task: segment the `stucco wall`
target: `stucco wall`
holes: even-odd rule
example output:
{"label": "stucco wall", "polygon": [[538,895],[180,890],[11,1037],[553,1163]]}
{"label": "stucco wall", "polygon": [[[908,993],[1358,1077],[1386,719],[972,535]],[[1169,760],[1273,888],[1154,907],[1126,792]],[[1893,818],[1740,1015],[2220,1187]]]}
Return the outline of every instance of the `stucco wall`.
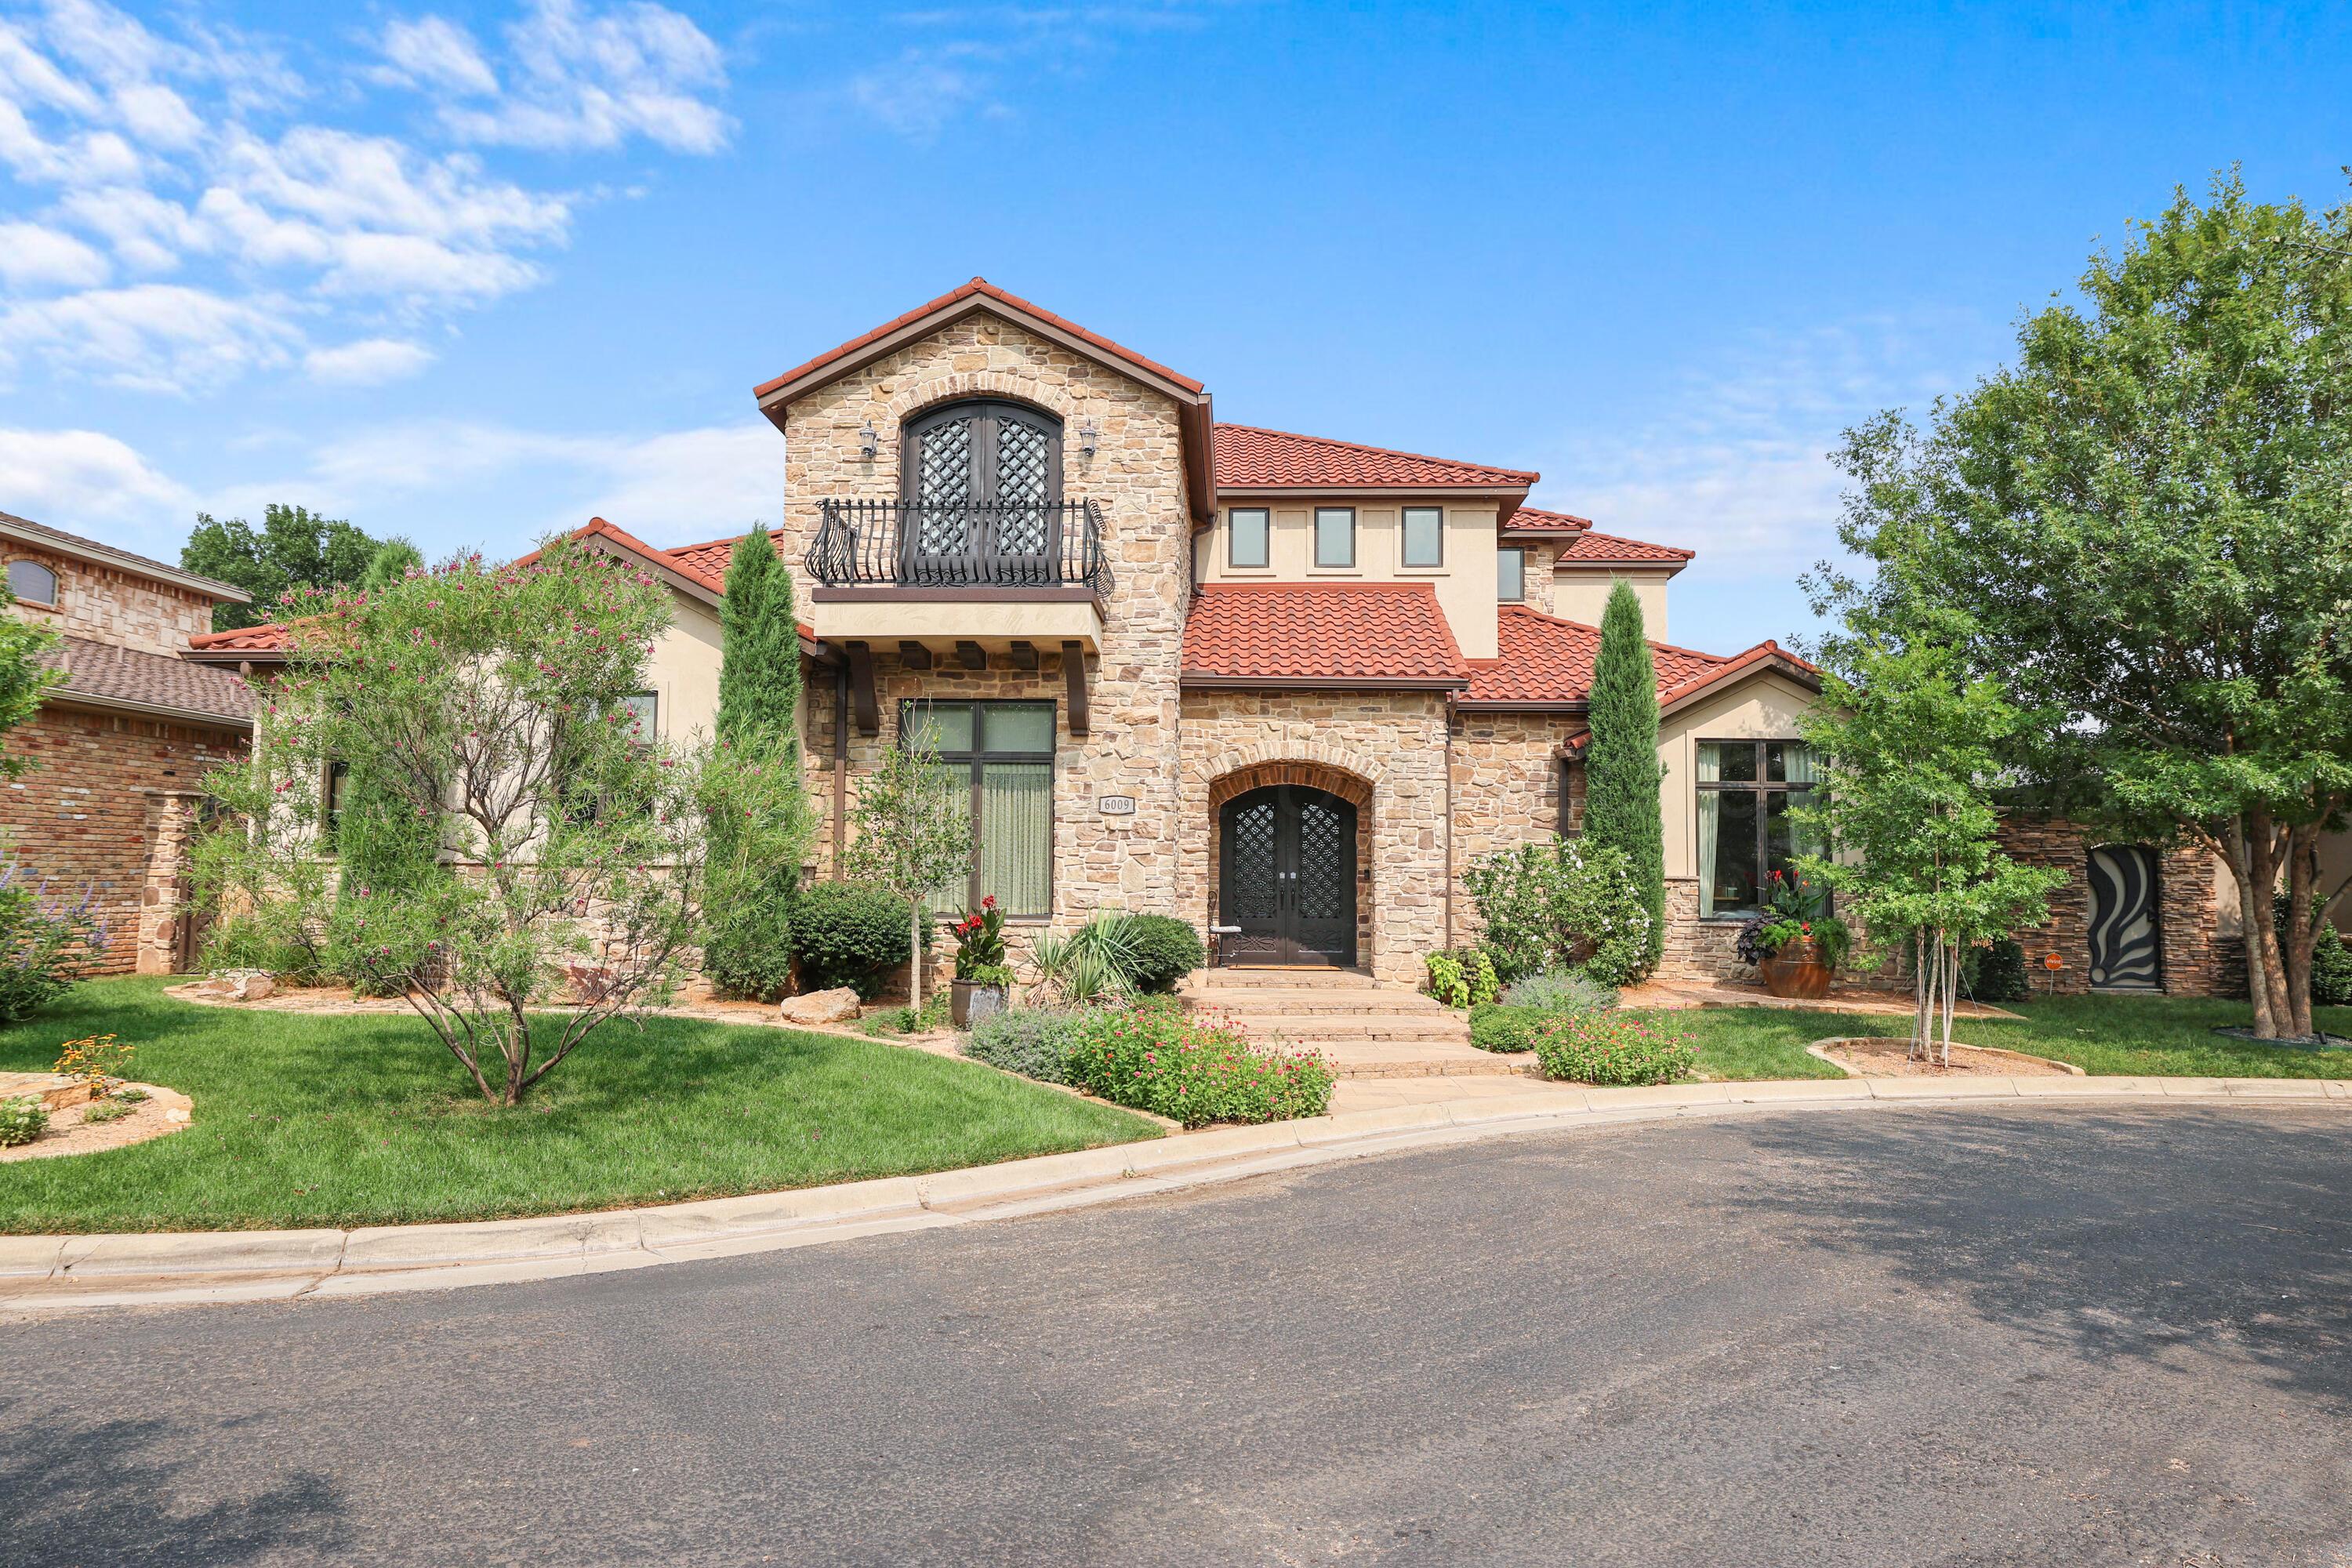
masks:
{"label": "stucco wall", "polygon": [[[1437,496],[1423,501],[1379,500],[1371,502],[1342,495],[1318,500],[1291,497],[1259,501],[1230,497],[1214,527],[1202,537],[1197,559],[1202,582],[1426,582],[1433,587],[1463,655],[1473,658],[1494,658],[1497,651],[1496,504],[1449,502]],[[1356,512],[1356,563],[1349,568],[1326,568],[1314,565],[1313,517],[1317,507],[1352,507]],[[1427,504],[1444,510],[1441,564],[1434,568],[1402,565],[1402,508]],[[1264,506],[1269,512],[1269,564],[1265,568],[1236,568],[1230,564],[1230,513],[1235,506]]]}
{"label": "stucco wall", "polygon": [[1668,574],[1662,572],[1568,566],[1558,568],[1552,576],[1549,613],[1560,618],[1598,626],[1615,582],[1622,579],[1633,587],[1643,610],[1645,636],[1654,642],[1668,642]]}
{"label": "stucco wall", "polygon": [[672,626],[656,640],[647,663],[648,684],[658,696],[657,731],[662,738],[684,744],[698,732],[706,737],[715,734],[722,643],[719,617],[715,610],[683,594],[673,593],[675,616]]}

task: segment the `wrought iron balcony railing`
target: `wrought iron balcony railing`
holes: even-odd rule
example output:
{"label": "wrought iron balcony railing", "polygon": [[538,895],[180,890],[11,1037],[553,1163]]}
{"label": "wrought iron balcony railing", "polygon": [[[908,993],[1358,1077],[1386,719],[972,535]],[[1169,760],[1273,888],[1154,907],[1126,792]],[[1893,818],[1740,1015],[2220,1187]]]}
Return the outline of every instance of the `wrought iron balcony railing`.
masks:
{"label": "wrought iron balcony railing", "polygon": [[1094,501],[941,503],[882,500],[829,500],[823,502],[823,524],[804,560],[814,578],[828,586],[868,584],[918,587],[1088,587],[1099,595],[1108,593],[1112,575]]}

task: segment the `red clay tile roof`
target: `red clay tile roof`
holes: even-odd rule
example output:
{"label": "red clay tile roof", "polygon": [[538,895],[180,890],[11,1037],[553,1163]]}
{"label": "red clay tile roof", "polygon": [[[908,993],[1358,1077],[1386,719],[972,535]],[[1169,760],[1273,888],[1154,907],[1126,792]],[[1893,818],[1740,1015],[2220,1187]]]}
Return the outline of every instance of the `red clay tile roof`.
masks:
{"label": "red clay tile roof", "polygon": [[700,543],[674,547],[667,552],[673,562],[678,563],[681,570],[691,570],[715,582],[723,583],[738,537],[732,536]]}
{"label": "red clay tile roof", "polygon": [[1579,516],[1522,506],[1502,523],[1504,532],[1552,533],[1580,533],[1592,528],[1592,521]]}
{"label": "red clay tile roof", "polygon": [[[1461,700],[1472,703],[1554,703],[1584,701],[1589,694],[1600,637],[1599,628],[1547,616],[1522,605],[1503,605],[1498,609],[1498,658],[1470,661],[1471,681]],[[1720,673],[1728,661],[1717,656],[1654,642],[1651,644],[1663,702],[1676,690],[1706,682]]]}
{"label": "red clay tile roof", "polygon": [[1460,488],[1510,489],[1531,485],[1541,477],[1538,474],[1239,425],[1217,424],[1213,439],[1215,482],[1221,489],[1324,488],[1434,489]]}
{"label": "red clay tile roof", "polygon": [[757,386],[754,396],[763,396],[847,356],[936,311],[975,297],[992,300],[1073,335],[1114,357],[1197,394],[1203,390],[1202,384],[975,277],[965,284],[841,344]]}
{"label": "red clay tile roof", "polygon": [[1692,673],[1677,684],[1669,686],[1662,674],[1661,703],[1670,704],[1758,664],[1779,661],[1792,667],[1802,677],[1818,678],[1819,668],[1780,646],[1771,638],[1744,651],[1717,661],[1714,668]]}
{"label": "red clay tile roof", "polygon": [[1185,623],[1181,678],[1189,683],[1354,684],[1393,682],[1401,685],[1459,687],[1470,674],[1434,595],[1427,584],[1220,584],[1202,586]]}
{"label": "red clay tile roof", "polygon": [[268,623],[257,626],[223,631],[196,634],[189,639],[192,649],[216,653],[275,652],[283,650],[288,644],[289,627],[281,623]]}
{"label": "red clay tile roof", "polygon": [[1562,563],[1685,563],[1694,558],[1696,552],[1586,531],[1560,552],[1558,558]]}
{"label": "red clay tile roof", "polygon": [[68,679],[52,690],[54,697],[86,699],[98,703],[125,703],[242,725],[249,721],[254,709],[253,694],[243,679],[231,671],[161,654],[119,647],[67,635],[40,657],[45,668],[65,669]]}

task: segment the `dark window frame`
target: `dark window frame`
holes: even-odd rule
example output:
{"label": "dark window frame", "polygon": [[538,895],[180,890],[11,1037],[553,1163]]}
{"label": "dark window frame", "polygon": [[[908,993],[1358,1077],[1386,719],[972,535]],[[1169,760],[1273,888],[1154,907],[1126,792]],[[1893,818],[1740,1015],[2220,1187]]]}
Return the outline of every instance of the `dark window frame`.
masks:
{"label": "dark window frame", "polygon": [[[1401,568],[1417,570],[1442,569],[1445,562],[1444,527],[1445,510],[1441,506],[1416,506],[1402,507],[1399,515],[1399,564]],[[1434,560],[1415,561],[1411,558],[1411,521],[1415,513],[1432,513],[1436,521],[1436,552]]]}
{"label": "dark window frame", "polygon": [[[1236,507],[1228,509],[1227,544],[1227,565],[1230,570],[1255,571],[1271,569],[1271,510],[1265,507]],[[1239,520],[1245,514],[1254,515],[1258,521],[1261,559],[1254,563],[1244,563],[1238,558]]]}
{"label": "dark window frame", "polygon": [[[1351,571],[1357,569],[1360,552],[1359,546],[1360,520],[1355,506],[1317,507],[1312,510],[1311,527],[1310,558],[1314,569],[1320,571]],[[1348,560],[1341,563],[1326,562],[1322,556],[1323,532],[1322,522],[1327,515],[1344,515],[1347,520]]]}
{"label": "dark window frame", "polygon": [[1063,497],[1064,429],[1062,418],[1049,410],[1013,398],[999,397],[957,399],[924,408],[903,420],[900,434],[900,497],[908,502],[919,501],[920,437],[931,427],[968,416],[975,421],[970,454],[971,478],[968,500],[988,505],[997,500],[997,444],[1002,416],[1010,414],[1044,427],[1048,438],[1045,505],[1058,505]]}
{"label": "dark window frame", "polygon": [[[984,767],[987,763],[1043,763],[1049,767],[1048,821],[1045,843],[1045,879],[1047,909],[1043,913],[1006,912],[1011,923],[1045,923],[1051,921],[1057,890],[1055,879],[1055,843],[1058,829],[1058,751],[1061,716],[1055,700],[1033,699],[975,700],[957,698],[902,698],[899,702],[898,743],[903,746],[910,731],[909,719],[918,709],[971,709],[973,744],[971,750],[938,750],[933,753],[940,764],[969,764],[971,820],[976,827],[966,886],[966,912],[980,909],[981,836],[985,830],[982,805]],[[1040,709],[1053,716],[1054,747],[1043,752],[989,749],[987,743],[986,710],[1014,708]]]}
{"label": "dark window frame", "polygon": [[[1503,546],[1497,548],[1497,603],[1524,604],[1526,600],[1527,558],[1528,552],[1523,546]],[[1516,562],[1515,579],[1516,592],[1508,595],[1502,593],[1501,570],[1502,560],[1507,556]]]}
{"label": "dark window frame", "polygon": [[[21,556],[6,561],[5,567],[12,596],[19,603],[47,608],[58,608],[61,603],[62,577],[56,568],[47,563],[32,557]],[[49,592],[46,597],[37,597],[17,592],[13,580],[16,571],[21,565],[46,574],[48,579]]]}
{"label": "dark window frame", "polygon": [[[1767,780],[1767,746],[1808,746],[1802,739],[1697,738],[1694,746],[1711,745],[1720,747],[1748,746],[1753,749],[1756,777],[1752,780],[1693,780],[1695,790],[1701,793],[1743,792],[1756,795],[1755,825],[1759,900],[1754,905],[1717,910],[1702,918],[1711,922],[1744,921],[1763,910],[1762,888],[1773,868],[1770,856],[1769,795],[1804,796],[1819,787],[1817,783],[1792,784]],[[1702,884],[1711,874],[1711,868],[1699,865],[1694,868]],[[1694,819],[1693,844],[1696,847],[1696,825]]]}

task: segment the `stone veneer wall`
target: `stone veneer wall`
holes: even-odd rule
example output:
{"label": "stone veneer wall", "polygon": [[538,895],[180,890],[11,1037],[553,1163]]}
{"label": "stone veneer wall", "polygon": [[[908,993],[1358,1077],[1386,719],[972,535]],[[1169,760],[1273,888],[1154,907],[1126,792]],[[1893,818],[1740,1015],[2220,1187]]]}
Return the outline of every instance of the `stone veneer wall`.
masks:
{"label": "stone veneer wall", "polygon": [[[1454,716],[1452,783],[1457,932],[1465,941],[1476,924],[1475,911],[1461,878],[1479,857],[1524,843],[1547,841],[1560,830],[1560,746],[1587,727],[1582,720],[1563,715],[1469,712]],[[1569,832],[1580,831],[1585,773],[1580,764],[1569,771]]]}
{"label": "stone veneer wall", "polygon": [[190,637],[211,629],[213,601],[190,590],[26,545],[11,544],[0,552],[0,570],[7,562],[29,558],[58,574],[60,604],[54,611],[19,605],[12,611],[21,618],[66,633],[114,646],[174,656],[185,651]]}
{"label": "stone veneer wall", "polygon": [[1444,767],[1445,714],[1443,692],[1249,691],[1194,690],[1183,695],[1178,850],[1178,914],[1205,927],[1213,911],[1216,831],[1212,786],[1230,774],[1283,763],[1308,763],[1352,775],[1370,787],[1370,811],[1360,807],[1359,839],[1370,816],[1370,924],[1360,942],[1359,963],[1382,980],[1418,985],[1425,952],[1445,944],[1446,779]]}
{"label": "stone veneer wall", "polygon": [[[1178,672],[1192,551],[1177,408],[1165,395],[992,317],[980,315],[942,330],[798,400],[787,412],[786,499],[775,542],[794,573],[804,606],[814,586],[800,565],[828,498],[894,499],[899,491],[899,435],[904,419],[940,402],[982,395],[1016,398],[1055,412],[1065,423],[1063,496],[1098,503],[1115,575],[1089,681],[1091,735],[1070,735],[1060,652],[1045,649],[1037,672],[1018,671],[998,652],[985,671],[964,671],[942,646],[929,671],[905,668],[893,649],[875,648],[882,732],[852,736],[851,788],[896,734],[898,700],[911,696],[1053,699],[1060,709],[1055,794],[1055,925],[1068,929],[1101,907],[1172,913],[1178,909]],[[821,807],[819,861],[830,868],[832,689],[829,671],[815,670],[810,679],[808,769]],[[1133,815],[1102,816],[1094,802],[1106,794],[1133,798]],[[883,437],[876,458],[861,457],[857,430],[869,420]],[[1099,433],[1094,458],[1077,451],[1076,432],[1090,422]]]}
{"label": "stone veneer wall", "polygon": [[209,768],[243,754],[243,734],[48,706],[8,736],[8,752],[35,758],[39,765],[0,793],[0,828],[14,844],[33,850],[32,865],[56,895],[77,896],[88,886],[109,929],[100,973],[165,973],[173,969],[185,842],[199,779]]}
{"label": "stone veneer wall", "polygon": [[[2158,862],[2159,975],[2165,994],[2183,996],[2242,995],[2246,989],[2242,940],[2222,932],[2218,894],[2234,902],[2235,889],[2225,883],[2227,872],[2207,850],[2182,848],[2159,854]],[[2000,837],[2002,848],[2020,862],[2059,868],[2069,880],[2049,896],[2050,920],[2033,931],[2018,932],[2037,990],[2051,985],[2051,977],[2042,965],[2042,955],[2054,950],[2064,959],[2053,986],[2059,994],[2081,994],[2089,991],[2087,932],[2091,907],[2085,864],[2091,842],[2082,828],[2063,819],[2018,815],[2003,818]]]}

